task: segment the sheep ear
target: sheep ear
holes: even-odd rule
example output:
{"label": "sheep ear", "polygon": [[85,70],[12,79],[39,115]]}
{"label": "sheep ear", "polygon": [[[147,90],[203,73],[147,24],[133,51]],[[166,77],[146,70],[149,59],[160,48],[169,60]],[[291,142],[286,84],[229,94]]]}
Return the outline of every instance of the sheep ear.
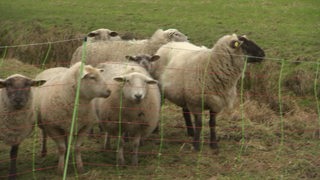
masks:
{"label": "sheep ear", "polygon": [[232,40],[230,46],[235,49],[239,48],[241,46],[241,42],[237,40],[234,40],[233,42]]}
{"label": "sheep ear", "polygon": [[85,78],[85,75],[86,77],[89,73],[90,72],[86,70],[86,68],[83,69],[83,75],[82,73],[81,79]]}
{"label": "sheep ear", "polygon": [[153,84],[151,85],[155,84],[158,84],[158,81],[153,79],[150,79],[145,82],[148,84]]}
{"label": "sheep ear", "polygon": [[153,55],[149,61],[149,62],[153,62],[159,60],[160,58],[160,56],[158,55]]}
{"label": "sheep ear", "polygon": [[112,37],[118,36],[118,33],[114,31],[112,31],[108,34]]}
{"label": "sheep ear", "polygon": [[47,80],[32,80],[31,86],[36,87],[43,85],[46,81]]}
{"label": "sheep ear", "polygon": [[146,77],[146,83],[149,84],[158,84],[158,81],[151,78],[150,77]]}
{"label": "sheep ear", "polygon": [[91,32],[86,36],[90,37],[94,37],[99,34],[95,31],[93,31]]}
{"label": "sheep ear", "polygon": [[104,69],[97,69],[100,73],[104,72]]}
{"label": "sheep ear", "polygon": [[125,82],[126,80],[127,79],[123,76],[119,76],[115,77],[112,79],[118,82]]}
{"label": "sheep ear", "polygon": [[126,57],[125,55],[125,58],[131,61],[135,61],[136,63],[137,59],[136,60],[135,56],[131,56],[127,55]]}
{"label": "sheep ear", "polygon": [[4,80],[0,79],[0,88],[5,88],[6,86],[6,84]]}

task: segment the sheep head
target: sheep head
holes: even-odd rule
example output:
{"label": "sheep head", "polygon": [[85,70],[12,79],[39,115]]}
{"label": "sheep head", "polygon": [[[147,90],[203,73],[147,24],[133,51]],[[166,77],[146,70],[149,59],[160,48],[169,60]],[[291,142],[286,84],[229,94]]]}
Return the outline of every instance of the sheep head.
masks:
{"label": "sheep head", "polygon": [[116,81],[122,83],[122,89],[124,97],[124,98],[129,100],[133,102],[139,103],[144,99],[148,92],[148,85],[156,84],[159,82],[145,75],[140,73],[135,72],[133,73],[127,74],[123,76],[119,76],[112,78]]}
{"label": "sheep head", "polygon": [[241,49],[244,54],[245,55],[247,56],[247,60],[249,63],[260,62],[264,59],[265,55],[265,54],[262,48],[260,47],[254,42],[248,39],[245,35],[241,36],[238,36],[234,34],[232,36],[233,40],[231,40],[230,45],[231,48],[236,49]]}
{"label": "sheep head", "polygon": [[90,38],[92,42],[97,41],[104,41],[116,39],[114,40],[117,40],[121,38],[119,37],[117,32],[109,30],[110,29],[106,29],[100,28],[102,29],[99,29],[92,31],[91,32],[87,34],[87,38],[88,37]]}
{"label": "sheep head", "polygon": [[90,65],[85,65],[83,71],[81,78],[80,91],[81,97],[84,98],[89,99],[89,100],[94,98],[97,97],[101,97],[106,98],[110,96],[111,92],[106,83],[105,84],[105,80],[102,75],[103,69],[99,69],[95,68]]}
{"label": "sheep head", "polygon": [[29,101],[30,97],[31,87],[35,87],[40,86],[46,82],[45,80],[33,80],[29,78],[22,75],[17,74],[10,76],[4,80],[0,80],[0,88],[4,88],[5,90],[4,92],[8,98],[9,102],[9,105],[13,108],[17,110],[22,109]]}
{"label": "sheep head", "polygon": [[164,33],[170,43],[172,41],[179,42],[184,42],[188,41],[188,37],[176,29],[167,29],[169,30],[165,30]]}
{"label": "sheep head", "polygon": [[160,56],[156,55],[150,56],[152,55],[145,54],[141,54],[143,55],[131,56],[124,56],[130,61],[131,61],[135,62],[143,67],[150,73],[151,73],[153,66],[153,62],[157,61],[158,59],[159,61]]}

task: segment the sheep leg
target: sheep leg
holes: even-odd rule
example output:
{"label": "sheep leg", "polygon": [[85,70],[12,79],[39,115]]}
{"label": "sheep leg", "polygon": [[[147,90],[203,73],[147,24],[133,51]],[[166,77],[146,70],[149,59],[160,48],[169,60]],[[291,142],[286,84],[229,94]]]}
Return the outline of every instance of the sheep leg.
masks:
{"label": "sheep leg", "polygon": [[216,123],[216,113],[210,110],[210,118],[209,122],[210,132],[210,146],[213,150],[214,149],[218,150],[218,145],[216,135],[216,129],[215,131]]}
{"label": "sheep leg", "polygon": [[47,135],[45,131],[44,130],[43,128],[42,131],[42,144],[41,157],[45,157],[47,154]]}
{"label": "sheep leg", "polygon": [[75,140],[76,140],[75,145],[75,155],[76,159],[77,169],[79,173],[83,173],[84,172],[83,163],[81,155],[81,146],[86,134],[90,128],[91,127],[85,126],[84,127],[80,129],[77,136]]}
{"label": "sheep leg", "polygon": [[137,166],[138,164],[138,153],[141,137],[141,135],[138,135],[134,138],[133,143],[133,151],[132,164],[133,166]]}
{"label": "sheep leg", "polygon": [[10,163],[9,176],[8,180],[9,179],[11,180],[16,179],[16,174],[17,176],[16,172],[17,168],[16,170],[16,162],[18,153],[19,145],[20,144],[11,146],[10,157]]}
{"label": "sheep leg", "polygon": [[195,150],[198,151],[200,150],[200,137],[202,129],[202,113],[200,114],[194,114],[195,120],[195,131],[193,145]]}
{"label": "sheep leg", "polygon": [[106,150],[111,149],[110,141],[110,137],[108,133],[109,132],[106,132],[104,138],[105,136],[104,143],[104,149]]}
{"label": "sheep leg", "polygon": [[117,151],[117,164],[120,165],[125,165],[125,161],[123,151],[124,146],[123,148],[125,142],[124,139],[125,133],[123,133],[123,134],[120,138],[120,142],[119,149]]}
{"label": "sheep leg", "polygon": [[187,133],[189,137],[190,136],[193,137],[194,135],[194,129],[192,124],[190,112],[188,108],[184,107],[183,110],[183,117],[184,117],[187,129]]}
{"label": "sheep leg", "polygon": [[66,136],[67,136],[64,131],[64,130],[57,127],[56,128],[52,127],[45,129],[46,133],[53,139],[56,144],[58,148],[58,154],[59,158],[58,163],[58,168],[57,170],[58,174],[63,174],[65,162],[65,155],[67,147],[66,144]]}

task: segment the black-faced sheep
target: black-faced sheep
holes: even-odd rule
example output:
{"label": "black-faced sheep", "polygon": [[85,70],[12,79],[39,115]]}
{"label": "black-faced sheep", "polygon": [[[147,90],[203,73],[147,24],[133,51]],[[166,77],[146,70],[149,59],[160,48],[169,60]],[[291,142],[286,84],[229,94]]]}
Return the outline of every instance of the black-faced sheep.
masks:
{"label": "black-faced sheep", "polygon": [[[104,75],[110,88],[113,91],[110,97],[106,99],[96,98],[93,102],[93,111],[96,117],[108,135],[118,136],[119,134],[121,140],[120,147],[117,154],[117,162],[122,165],[126,163],[123,154],[124,139],[127,138],[133,141],[133,150],[132,165],[138,165],[138,150],[141,139],[147,137],[158,125],[160,114],[160,92],[156,81],[150,77],[147,71],[143,68],[135,64],[123,63],[111,64],[110,62],[98,65],[99,69],[101,67],[105,70]],[[108,139],[106,143],[110,143]]]}
{"label": "black-faced sheep", "polygon": [[19,146],[22,141],[32,132],[35,122],[32,118],[32,106],[33,92],[32,87],[36,87],[41,85],[46,82],[43,80],[36,81],[22,75],[16,74],[11,76],[10,76],[4,80],[0,79],[0,140],[6,144],[11,146],[10,157],[10,168],[9,170],[10,178],[14,179],[16,175],[16,161],[18,153]]}
{"label": "black-faced sheep", "polygon": [[[183,107],[185,111],[189,111],[195,116],[194,141],[194,149],[199,150],[200,146],[200,136],[202,128],[202,116],[204,110],[210,110],[210,118],[209,122],[210,132],[210,144],[211,148],[218,149],[215,130],[216,122],[215,118],[217,113],[226,107],[232,108],[236,97],[236,85],[241,75],[244,65],[245,59],[247,56],[247,62],[258,62],[262,61],[265,55],[263,50],[252,41],[243,36],[238,36],[234,34],[224,36],[218,40],[212,49],[203,48],[199,47],[194,50],[185,50],[184,47],[189,46],[188,43],[182,43],[174,42],[166,44],[159,49],[156,54],[160,56],[159,64],[166,67],[161,72],[157,72],[160,76],[160,83],[166,98],[178,106]],[[189,131],[194,131],[191,126]]]}
{"label": "black-faced sheep", "polygon": [[[188,40],[187,36],[175,29],[170,29],[166,30],[158,29],[153,35],[150,39],[141,41],[115,41],[103,42],[91,43],[87,44],[86,49],[86,63],[95,66],[100,63],[108,61],[124,61],[126,55],[147,54],[153,54],[163,45],[169,42],[174,41],[179,42]],[[84,47],[79,47],[74,53],[71,60],[71,65],[82,60],[82,48]]]}
{"label": "black-faced sheep", "polygon": [[63,171],[68,140],[71,130],[71,122],[73,115],[73,110],[75,107],[75,99],[78,85],[80,82],[79,95],[79,101],[77,117],[77,125],[73,134],[78,137],[75,140],[75,153],[77,168],[79,172],[83,172],[83,166],[80,149],[83,140],[87,132],[95,122],[95,121],[89,118],[89,105],[91,100],[96,97],[108,97],[111,93],[104,80],[101,74],[102,70],[94,68],[88,64],[83,67],[83,72],[81,75],[81,61],[72,66],[65,72],[51,78],[40,88],[36,91],[33,110],[34,110],[38,121],[42,123],[42,127],[48,135],[50,137],[56,142],[58,149],[59,156],[58,169],[58,173],[63,173]]}

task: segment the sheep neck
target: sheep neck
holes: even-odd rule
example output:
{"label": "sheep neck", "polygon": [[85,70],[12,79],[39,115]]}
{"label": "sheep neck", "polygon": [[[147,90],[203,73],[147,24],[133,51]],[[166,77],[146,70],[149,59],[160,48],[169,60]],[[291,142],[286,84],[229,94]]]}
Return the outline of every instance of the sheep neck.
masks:
{"label": "sheep neck", "polygon": [[242,70],[244,64],[243,57],[237,55],[231,54],[231,52],[227,49],[218,48],[214,48],[212,51],[210,61],[208,65],[208,73],[210,74],[207,78],[209,82],[206,83],[207,85],[212,84],[219,84],[222,86],[213,86],[214,90],[218,93],[222,93],[223,94],[234,88],[241,75]]}

